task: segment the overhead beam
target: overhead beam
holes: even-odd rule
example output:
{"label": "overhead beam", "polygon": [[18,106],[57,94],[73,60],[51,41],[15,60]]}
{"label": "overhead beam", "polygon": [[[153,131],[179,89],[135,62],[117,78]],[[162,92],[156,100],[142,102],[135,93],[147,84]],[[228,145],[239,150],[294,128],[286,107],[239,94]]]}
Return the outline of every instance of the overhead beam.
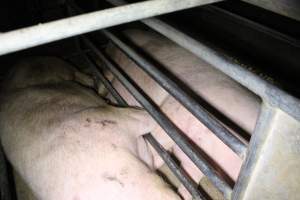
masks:
{"label": "overhead beam", "polygon": [[141,2],[129,4],[103,10],[80,15],[51,22],[20,29],[0,34],[0,55],[2,55],[21,50],[40,45],[78,35],[113,26],[159,15],[189,8],[220,1],[221,0],[149,0]]}

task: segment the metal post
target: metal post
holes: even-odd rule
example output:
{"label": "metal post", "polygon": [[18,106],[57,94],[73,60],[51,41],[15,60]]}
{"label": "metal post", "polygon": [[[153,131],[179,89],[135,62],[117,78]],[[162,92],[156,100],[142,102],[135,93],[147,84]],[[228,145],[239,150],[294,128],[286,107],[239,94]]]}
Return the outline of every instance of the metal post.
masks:
{"label": "metal post", "polygon": [[241,199],[246,200],[269,199],[276,200],[294,200],[299,199],[300,193],[300,169],[300,123],[298,121],[281,110],[264,102],[257,124],[255,131],[250,141],[249,152],[241,170],[240,176],[234,189],[233,200],[237,200]]}

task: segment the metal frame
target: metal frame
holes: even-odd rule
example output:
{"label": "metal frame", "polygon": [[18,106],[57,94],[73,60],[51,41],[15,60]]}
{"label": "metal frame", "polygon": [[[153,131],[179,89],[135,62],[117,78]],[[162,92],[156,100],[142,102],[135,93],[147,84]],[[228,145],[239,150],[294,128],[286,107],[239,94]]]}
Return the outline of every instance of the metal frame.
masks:
{"label": "metal frame", "polygon": [[180,31],[165,23],[159,20],[155,19],[148,19],[146,20],[142,20],[143,23],[165,36],[179,45],[185,48],[200,58],[204,60],[245,87],[259,96],[265,101],[269,103],[273,106],[281,109],[289,114],[298,120],[300,120],[300,104],[298,99],[290,95],[284,91],[264,80],[246,69],[238,63],[232,58],[225,56],[226,54],[217,51],[207,45],[202,41],[198,41]]}
{"label": "metal frame", "polygon": [[[180,181],[187,189],[192,195],[195,200],[206,200],[206,197],[202,194],[201,194],[197,188],[197,186],[193,180],[187,175],[185,173],[174,160],[170,155],[158,141],[153,137],[151,133],[147,133],[149,134],[144,135],[144,138],[149,141],[149,142],[159,154],[171,170]],[[104,70],[103,69],[97,62],[93,62],[93,59],[89,58],[87,55],[83,55],[96,75],[102,82],[106,88],[111,94],[114,99],[115,99],[119,106],[128,106],[127,102],[126,102],[118,92],[112,85],[108,79],[101,73],[100,69]],[[93,49],[96,48],[87,38],[84,38],[85,44],[88,46],[92,47]],[[96,53],[98,54],[102,54],[101,52],[97,50]]]}
{"label": "metal frame", "polygon": [[[226,199],[266,199],[272,197],[272,199],[283,199],[285,194],[291,197],[289,199],[297,199],[297,189],[300,185],[299,181],[295,183],[292,182],[291,178],[284,180],[285,184],[285,189],[283,193],[278,194],[279,188],[281,184],[273,178],[276,174],[280,174],[280,170],[286,159],[282,157],[278,159],[278,156],[272,157],[266,155],[265,151],[279,154],[283,152],[287,153],[289,158],[293,160],[291,170],[297,171],[300,163],[300,159],[293,155],[289,155],[291,150],[295,154],[300,153],[300,148],[296,145],[300,145],[300,136],[296,135],[300,128],[300,124],[298,120],[274,105],[282,105],[280,101],[274,104],[274,101],[278,101],[278,98],[272,99],[271,103],[267,101],[273,96],[263,99],[262,113],[259,118],[255,132],[252,137],[246,160],[241,171],[239,179],[236,185],[232,197],[230,190],[225,190],[214,182],[213,178],[219,178],[214,174],[207,174],[200,166],[199,168],[214,184],[224,195]],[[168,85],[169,78],[165,77],[150,63],[135,52],[130,47],[108,31],[101,31],[110,39],[135,62],[161,85],[165,85],[167,91],[174,95],[173,89],[175,92],[175,98],[177,98],[176,94],[183,95],[185,92],[176,87],[170,89]],[[275,162],[275,159],[277,162],[276,173],[265,174],[262,166],[266,168],[270,168],[270,164]],[[290,134],[290,135],[283,137],[279,137],[274,127],[278,130],[283,130]],[[272,119],[276,116],[283,118],[281,120],[292,125],[286,127],[280,123],[280,121]],[[289,95],[272,85],[268,85],[274,90],[285,95]],[[292,113],[297,116],[297,107],[299,105],[299,101],[293,97],[292,98],[298,104],[294,104],[296,113]],[[88,46],[99,55],[98,50],[90,43]],[[99,57],[108,65],[112,65],[112,63],[107,63],[108,58],[103,58],[103,55]],[[270,181],[256,180],[258,179],[262,179],[261,176]],[[280,143],[280,147],[274,147],[274,145]],[[265,109],[269,113],[266,118]],[[290,139],[295,137],[295,142]],[[263,80],[260,81],[264,83],[269,84]],[[184,101],[182,105],[186,105]],[[190,151],[194,151],[191,147]],[[258,172],[257,168],[261,168]],[[209,166],[209,163],[204,164]],[[168,128],[164,130],[168,131]],[[300,173],[294,173],[297,175]],[[264,185],[258,183],[264,183]],[[172,31],[172,29],[167,29]],[[287,108],[283,106],[282,108]]]}
{"label": "metal frame", "polygon": [[183,151],[194,163],[210,180],[214,185],[217,188],[222,192],[226,199],[230,199],[232,191],[232,188],[220,177],[216,171],[196,150],[191,144],[184,136],[180,129],[177,128],[175,124],[168,119],[153,102],[148,99],[151,99],[144,94],[141,90],[126,74],[125,72],[112,61],[91,42],[87,39],[83,38],[84,43],[103,61],[107,70],[111,71],[114,75],[125,87],[133,96],[149,113],[165,131]]}
{"label": "metal frame", "polygon": [[[283,191],[281,183],[277,180],[274,180],[274,176],[280,174],[280,168],[287,161],[285,157],[290,158],[290,167],[289,172],[293,171],[293,176],[300,176],[298,171],[300,160],[296,155],[300,153],[299,144],[300,139],[298,133],[300,130],[299,126],[300,114],[300,101],[273,85],[248,71],[239,64],[222,52],[217,51],[203,42],[198,41],[192,38],[169,25],[157,19],[147,19],[141,21],[145,24],[193,53],[197,56],[206,61],[262,98],[263,102],[262,112],[257,122],[257,126],[250,143],[250,147],[238,180],[233,193],[232,199],[297,199],[298,193],[296,188],[300,188],[300,181],[294,181],[292,176],[282,178],[286,184]],[[273,173],[265,173],[264,168],[269,168],[275,163],[277,164]],[[112,3],[122,6],[125,2],[121,0],[106,0]],[[289,134],[284,137],[279,137],[278,130],[282,130]],[[274,156],[275,153],[281,154],[286,152],[286,156]],[[268,118],[265,115],[265,109],[269,112]],[[287,126],[281,122],[291,124]],[[274,146],[280,144],[280,147]],[[278,118],[282,119],[279,122]]]}
{"label": "metal frame", "polygon": [[167,91],[177,100],[183,105],[197,118],[220,139],[228,146],[238,155],[242,158],[244,157],[247,148],[245,144],[234,135],[225,127],[218,121],[209,114],[202,105],[193,98],[183,89],[174,81],[160,71],[159,69],[137,52],[133,49],[135,48],[130,45],[125,43],[119,38],[111,32],[107,30],[100,31],[108,38],[120,49],[151,77],[162,87]]}
{"label": "metal frame", "polygon": [[[162,74],[158,73],[154,66],[135,52],[127,45],[107,31],[103,31],[109,38],[143,69],[185,106],[202,122],[208,126],[215,134],[241,157],[246,157],[238,180],[233,191],[227,183],[221,179],[207,161],[200,156],[182,135],[181,131],[150,101],[146,97],[131,80],[127,77],[125,73],[91,43],[88,39],[84,38],[84,43],[103,60],[107,67],[127,88],[179,146],[223,194],[228,199],[241,199],[245,200],[256,199],[297,199],[300,186],[300,180],[294,180],[294,177],[300,177],[300,160],[299,156],[300,150],[300,138],[299,134],[300,128],[300,103],[298,99],[248,71],[233,59],[218,51],[203,41],[196,40],[166,23],[156,19],[143,19],[145,18],[219,1],[217,0],[151,0],[127,5],[124,0],[106,0],[118,7],[81,15],[44,24],[0,34],[0,55],[24,49],[88,32],[133,21],[138,20],[165,36],[207,62],[250,90],[262,98],[263,102],[262,110],[248,148],[236,138],[231,135],[229,131],[211,117],[196,101],[192,99],[179,87]],[[203,195],[196,189],[196,185],[180,169],[158,142],[149,134],[144,137],[151,143],[174,173],[193,195],[197,199],[204,199]],[[108,89],[112,91],[112,94],[120,105],[127,105],[124,100],[110,84],[108,80],[94,68],[96,74]],[[273,178],[280,174],[282,179]],[[286,171],[285,177],[282,173],[282,169]],[[294,176],[289,176],[292,170]]]}
{"label": "metal frame", "polygon": [[221,0],[187,0],[183,1],[177,0],[148,0],[150,1],[145,1],[112,8],[68,18],[34,26],[0,34],[0,55],[2,55],[40,45],[78,35],[104,28],[138,20],[158,15],[194,7],[220,1]]}

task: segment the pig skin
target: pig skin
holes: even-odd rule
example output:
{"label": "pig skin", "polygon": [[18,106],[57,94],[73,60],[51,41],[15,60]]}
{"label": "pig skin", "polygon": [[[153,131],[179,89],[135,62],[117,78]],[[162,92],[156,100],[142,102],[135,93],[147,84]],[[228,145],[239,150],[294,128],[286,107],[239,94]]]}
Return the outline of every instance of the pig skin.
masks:
{"label": "pig skin", "polygon": [[[260,99],[236,82],[207,63],[186,50],[178,46],[169,40],[153,32],[133,29],[123,31],[126,38],[132,43],[143,50],[144,53],[159,63],[159,66],[173,74],[196,94],[240,127],[250,135],[254,129],[260,105]],[[231,181],[236,181],[241,167],[242,161],[236,154],[223,143],[209,130],[182,106],[134,63],[112,44],[107,47],[106,52],[112,59],[116,63],[131,77],[174,123],[178,126],[203,154],[207,155],[214,163],[214,165],[225,177]],[[179,148],[173,142],[160,127],[156,127],[152,132],[157,140],[167,149],[177,157],[183,167],[198,184],[203,175],[197,168]],[[117,80],[112,79],[114,86],[130,105],[140,105]],[[162,166],[163,162],[153,148],[153,168],[156,169]],[[192,198],[181,185],[178,190],[187,200]],[[108,97],[114,100],[111,96]]]}
{"label": "pig skin", "polygon": [[154,128],[155,124],[149,115],[141,109],[133,108],[120,108],[109,105],[93,91],[85,86],[93,86],[93,80],[82,74],[66,63],[56,58],[50,57],[38,57],[24,60],[15,66],[8,78],[4,81],[1,96],[0,119],[1,141],[7,156],[14,168],[31,190],[37,199],[46,200],[97,200],[101,199],[110,200],[137,200],[141,199],[150,200],[158,200],[162,199],[177,200],[181,198],[153,171],[142,161],[144,155],[140,155],[138,148],[138,140],[142,140],[141,135],[148,132]]}

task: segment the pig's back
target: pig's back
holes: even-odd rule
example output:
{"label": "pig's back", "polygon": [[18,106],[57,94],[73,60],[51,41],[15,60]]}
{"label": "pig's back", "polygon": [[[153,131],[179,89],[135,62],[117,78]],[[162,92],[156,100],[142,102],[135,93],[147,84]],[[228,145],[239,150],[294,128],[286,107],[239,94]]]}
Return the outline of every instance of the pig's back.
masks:
{"label": "pig's back", "polygon": [[[246,89],[239,84],[204,61],[196,57],[196,56],[167,39],[152,32],[136,30],[128,30],[124,33],[133,43],[161,64],[166,69],[174,75],[194,92],[230,119],[236,123],[250,134],[253,132],[259,108],[260,100]],[[140,69],[125,57],[125,55],[115,50],[113,55],[125,70],[145,91],[158,105],[162,105],[167,98],[168,94],[162,89]],[[119,83],[115,83],[116,88],[121,88],[121,94],[135,105],[136,103]]]}

